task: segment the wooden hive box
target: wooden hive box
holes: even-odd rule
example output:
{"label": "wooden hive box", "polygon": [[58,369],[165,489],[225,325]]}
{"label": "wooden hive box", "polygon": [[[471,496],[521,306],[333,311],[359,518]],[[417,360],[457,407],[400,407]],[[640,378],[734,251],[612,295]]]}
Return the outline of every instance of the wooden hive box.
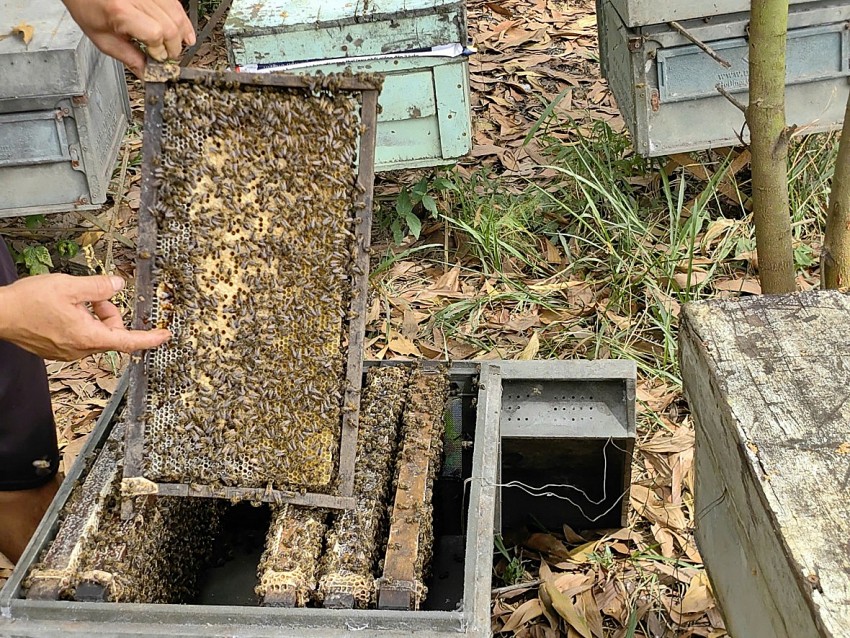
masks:
{"label": "wooden hive box", "polygon": [[379,73],[385,77],[380,103],[375,164],[376,171],[434,166],[452,163],[471,150],[471,116],[467,56],[467,28],[465,3],[457,0],[394,0],[378,3],[331,0],[321,3],[285,0],[234,0],[224,27],[230,63],[238,70],[259,72],[280,69],[295,73],[342,72],[348,69],[355,73]]}
{"label": "wooden hive box", "polygon": [[739,638],[850,637],[850,502],[846,496],[850,473],[850,349],[846,327],[850,309],[850,298],[838,292],[816,292],[699,303],[686,307],[680,339],[682,375],[696,425],[696,536],[731,635]]}

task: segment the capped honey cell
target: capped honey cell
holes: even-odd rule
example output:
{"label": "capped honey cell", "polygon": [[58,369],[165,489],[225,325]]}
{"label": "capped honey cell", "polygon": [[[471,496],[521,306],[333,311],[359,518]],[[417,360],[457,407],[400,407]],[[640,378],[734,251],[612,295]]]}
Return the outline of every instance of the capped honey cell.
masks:
{"label": "capped honey cell", "polygon": [[[350,495],[355,439],[353,426],[359,409],[360,351],[364,323],[362,310],[368,264],[363,205],[371,205],[371,164],[366,187],[358,160],[363,151],[364,97],[352,88],[352,76],[299,79],[290,86],[244,83],[216,74],[183,69],[180,82],[161,68],[160,98],[146,115],[147,176],[140,219],[140,246],[156,237],[148,272],[140,267],[139,312],[151,325],[171,329],[173,339],[148,354],[134,380],[144,387],[132,433],[141,432],[141,449],[129,457],[127,478],[141,477],[154,483],[190,486],[196,495],[219,495],[228,489],[263,491],[263,500],[278,501],[280,491]],[[148,134],[156,136],[156,145],[148,145]]]}
{"label": "capped honey cell", "polygon": [[319,561],[326,529],[324,511],[285,504],[275,508],[266,539],[266,544],[258,569],[258,584],[255,589],[263,606],[304,607],[315,595]]}
{"label": "capped honey cell", "polygon": [[28,598],[47,600],[67,599],[76,601],[169,603],[190,602],[198,592],[198,574],[211,558],[213,540],[217,532],[220,518],[220,505],[215,501],[166,497],[140,497],[135,504],[135,515],[127,521],[121,518],[120,478],[124,447],[122,425],[118,425],[108,440],[96,463],[82,484],[76,487],[64,509],[65,515],[56,537],[40,562],[32,568],[25,580]]}

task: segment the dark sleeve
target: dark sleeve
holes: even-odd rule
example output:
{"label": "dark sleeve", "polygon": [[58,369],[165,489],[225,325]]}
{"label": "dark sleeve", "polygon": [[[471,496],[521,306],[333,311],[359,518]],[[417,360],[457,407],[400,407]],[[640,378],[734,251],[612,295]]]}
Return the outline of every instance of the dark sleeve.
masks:
{"label": "dark sleeve", "polygon": [[[8,342],[0,341],[0,491],[36,488],[50,480],[58,468],[57,441],[47,377],[44,362],[38,357]],[[0,238],[0,286],[8,285],[16,280],[16,268],[5,243]]]}

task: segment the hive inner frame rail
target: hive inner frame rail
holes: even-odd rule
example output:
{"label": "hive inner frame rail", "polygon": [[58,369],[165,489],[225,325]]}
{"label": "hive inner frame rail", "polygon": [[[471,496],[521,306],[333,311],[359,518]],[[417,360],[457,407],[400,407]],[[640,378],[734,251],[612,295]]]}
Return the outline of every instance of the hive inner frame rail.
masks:
{"label": "hive inner frame rail", "polygon": [[[345,382],[334,493],[316,493],[298,490],[156,482],[144,477],[145,406],[148,384],[150,351],[135,355],[131,358],[128,400],[129,417],[126,438],[123,492],[125,496],[152,494],[167,496],[185,496],[286,503],[323,508],[344,509],[353,507],[354,470],[362,377],[362,349],[364,340],[374,173],[377,109],[381,82],[380,78],[342,75],[334,78],[333,91],[360,94],[360,131],[357,153],[356,186],[352,203],[356,217],[354,228],[356,250],[351,271],[352,286],[346,339]],[[133,327],[137,329],[151,329],[154,291],[153,262],[157,247],[157,223],[152,212],[158,200],[158,187],[154,172],[155,160],[161,154],[163,129],[163,100],[168,84],[214,81],[217,85],[298,89],[322,88],[321,80],[301,75],[216,72],[168,65],[150,64],[146,72],[144,141],[136,283],[136,310]]]}

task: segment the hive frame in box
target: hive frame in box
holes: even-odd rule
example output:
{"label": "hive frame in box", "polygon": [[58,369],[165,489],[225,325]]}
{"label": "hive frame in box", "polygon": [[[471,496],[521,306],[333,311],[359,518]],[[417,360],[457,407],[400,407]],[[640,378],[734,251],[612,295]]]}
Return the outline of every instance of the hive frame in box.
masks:
{"label": "hive frame in box", "polygon": [[[220,605],[119,603],[30,600],[25,598],[22,585],[24,578],[56,535],[61,523],[60,514],[76,485],[80,483],[96,459],[113,426],[114,417],[123,401],[127,383],[126,374],[84,446],[11,577],[0,591],[0,638],[66,638],[70,637],[159,638],[166,635],[191,638],[406,638],[419,636],[430,638],[485,638],[490,636],[490,599],[492,564],[494,511],[496,503],[499,425],[502,387],[499,362],[461,362],[451,364],[449,374],[454,383],[462,385],[475,403],[475,426],[471,476],[468,480],[462,606],[458,610],[409,612],[373,610],[341,610]],[[405,365],[399,362],[366,362],[366,365]]]}
{"label": "hive frame in box", "polygon": [[[342,403],[358,408],[342,412],[336,494],[308,493],[287,490],[153,482],[144,478],[143,465],[145,428],[143,419],[150,353],[134,357],[131,362],[128,403],[130,417],[127,429],[123,492],[131,496],[149,494],[249,500],[339,509],[353,508],[354,471],[362,373],[362,349],[365,327],[365,308],[368,286],[370,230],[374,175],[374,161],[379,81],[369,81],[356,77],[341,76],[334,86],[337,91],[361,93],[361,131],[359,139],[357,185],[354,204],[359,219],[355,226],[357,253],[352,271],[353,288],[347,342],[346,386]],[[192,82],[214,77],[217,81],[242,86],[292,88],[309,88],[316,85],[316,78],[282,74],[218,73],[169,65],[150,64],[146,73],[145,136],[143,146],[143,166],[137,266],[135,329],[150,329],[153,303],[153,258],[156,253],[157,224],[152,212],[158,197],[157,182],[153,175],[154,161],[160,154],[163,128],[162,113],[166,83]]]}

